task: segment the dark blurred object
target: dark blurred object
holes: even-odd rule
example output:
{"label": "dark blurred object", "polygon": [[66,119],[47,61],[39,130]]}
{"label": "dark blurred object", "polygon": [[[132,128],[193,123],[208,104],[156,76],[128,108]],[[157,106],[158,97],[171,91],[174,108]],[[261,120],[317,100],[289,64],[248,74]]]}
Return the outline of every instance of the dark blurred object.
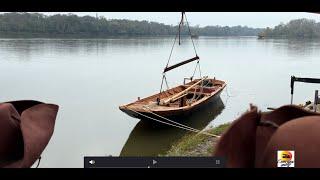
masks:
{"label": "dark blurred object", "polygon": [[320,83],[320,79],[316,78],[303,78],[299,77],[291,76],[290,84],[291,92],[291,104],[293,104],[293,100],[294,88],[294,83],[297,82],[312,83]]}
{"label": "dark blurred object", "polygon": [[0,103],[0,167],[15,168],[26,168],[31,167],[40,156],[47,145],[53,133],[54,129],[55,121],[59,106],[52,104],[46,104],[41,102],[29,100],[23,101],[16,101]]}
{"label": "dark blurred object", "polygon": [[295,167],[302,168],[320,168],[320,140],[320,114],[306,110],[298,106],[290,105],[286,105],[269,112],[259,112],[255,106],[251,106],[250,110],[234,121],[228,130],[223,134],[216,147],[214,156],[219,156],[226,157],[227,159],[226,167],[233,167],[238,168],[253,167],[268,168],[277,167],[277,151],[295,151]]}

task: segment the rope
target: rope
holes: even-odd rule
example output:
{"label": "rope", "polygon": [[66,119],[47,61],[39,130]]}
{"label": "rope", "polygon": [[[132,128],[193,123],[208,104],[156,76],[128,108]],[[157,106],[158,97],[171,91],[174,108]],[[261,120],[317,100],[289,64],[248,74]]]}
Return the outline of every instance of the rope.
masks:
{"label": "rope", "polygon": [[[179,37],[179,46],[180,44],[180,35],[181,27],[183,24],[184,18],[185,16],[185,18],[189,33],[191,39],[195,54],[198,57],[194,42],[192,38],[191,30],[185,12],[182,12],[181,20],[178,27],[178,31],[176,35],[170,52],[169,57],[167,61],[166,68],[168,67],[173,51],[174,47],[176,43],[177,38]],[[162,91],[163,83],[164,79],[165,80],[167,87],[168,90],[169,88],[167,81],[166,76],[166,74],[164,72],[163,75],[160,90],[159,98],[160,100],[160,95]],[[200,63],[198,59],[196,67],[192,76],[192,78],[193,78],[198,66],[199,66],[199,71],[200,77],[202,77],[201,74]]]}
{"label": "rope", "polygon": [[160,95],[162,91],[163,82],[165,77],[165,74],[163,74],[161,84],[159,98],[160,96]]}
{"label": "rope", "polygon": [[196,97],[196,101],[198,101],[200,99],[201,95],[203,92],[204,87],[206,87],[206,86],[209,82],[208,80],[207,83],[204,85],[202,84],[200,93],[199,94],[197,98]]}
{"label": "rope", "polygon": [[38,159],[38,163],[36,167],[37,169],[39,167],[41,159],[41,155]]}
{"label": "rope", "polygon": [[188,28],[190,36],[193,46],[196,56],[197,56],[197,52],[195,47],[194,42],[192,38],[192,36],[189,24],[187,18],[186,14],[184,12],[184,14]]}
{"label": "rope", "polygon": [[[127,107],[130,110],[138,114],[147,118],[164,124],[175,127],[189,131],[203,134],[214,137],[220,137],[220,136],[206,132],[202,132],[202,131],[185,125],[174,121],[159,115],[155,113],[150,110],[149,111],[150,113],[155,115],[168,121],[171,122],[171,123],[165,122],[148,116],[138,112],[134,110]],[[145,106],[143,107],[145,107],[149,109],[149,107]],[[172,122],[174,124],[171,124]]]}
{"label": "rope", "polygon": [[173,45],[171,49],[169,57],[167,62],[166,67],[168,67],[171,57],[173,52],[174,46],[176,42],[176,40],[178,36],[179,30],[178,31],[178,32],[175,37]]}
{"label": "rope", "polygon": [[200,62],[198,59],[199,69],[199,73],[200,77],[202,77],[201,73]]}
{"label": "rope", "polygon": [[164,78],[167,88],[168,91],[169,87],[166,76],[164,76]]}
{"label": "rope", "polygon": [[[176,41],[176,40],[178,36],[178,34],[180,30],[179,30],[175,37],[174,42],[171,49],[168,60],[167,61],[166,67],[164,68],[167,68],[169,64],[173,51]],[[166,74],[164,72],[163,75],[161,85],[160,92],[161,94],[162,89],[163,79],[166,78]],[[167,88],[169,89],[168,84],[166,79]]]}
{"label": "rope", "polygon": [[195,87],[195,91],[193,96],[194,97],[190,100],[191,104],[194,99],[196,100],[195,101],[199,100],[201,96],[199,95],[203,92],[203,88],[210,83],[209,82],[208,80],[205,85],[204,83],[203,85],[203,80],[201,83],[201,87],[200,85],[201,88],[201,92],[200,90],[199,94],[197,98],[195,98],[196,95],[196,90],[197,90]]}
{"label": "rope", "polygon": [[[193,95],[192,99],[190,101],[190,105],[194,99],[196,95],[197,88],[193,88],[195,89]],[[201,86],[203,82],[202,80],[201,84]]]}
{"label": "rope", "polygon": [[166,120],[174,124],[176,124],[183,127],[197,131],[198,130],[191,127],[185,125],[169,119],[159,115],[151,111],[149,107],[145,106],[142,106],[146,108],[147,108],[150,113],[156,116]]}
{"label": "rope", "polygon": [[178,29],[179,37],[179,46],[181,43],[181,26],[183,26],[183,22],[184,12],[182,12],[181,20],[179,24],[179,31]]}
{"label": "rope", "polygon": [[[173,51],[176,41],[176,40],[179,35],[179,45],[180,43],[180,36],[181,26],[183,23],[183,16],[185,17],[189,33],[193,46],[195,54],[197,55],[195,56],[198,56],[197,53],[194,42],[192,38],[191,30],[189,24],[189,22],[188,22],[186,14],[183,11],[182,13],[182,17],[180,23],[179,22],[178,32],[175,37],[174,42],[171,49],[169,57],[167,62],[166,67],[168,67]],[[200,71],[200,66],[199,69]],[[201,72],[200,75],[201,77]],[[199,60],[198,61],[199,63]]]}
{"label": "rope", "polygon": [[192,80],[196,72],[197,68],[199,64],[199,61],[198,61],[193,73],[192,77],[191,75]]}
{"label": "rope", "polygon": [[227,97],[234,97],[236,96],[229,95],[228,90],[228,86],[226,86],[226,93]]}
{"label": "rope", "polygon": [[[189,24],[189,22],[188,22],[186,14],[184,12],[184,14],[186,21],[188,29],[190,36],[193,46],[196,56],[198,56],[197,53],[194,42],[192,38],[191,30]],[[197,66],[199,66],[199,73],[201,78],[202,76],[201,75],[200,62],[198,59],[197,64],[197,65],[195,69],[194,73],[192,77],[194,77],[194,76]]]}
{"label": "rope", "polygon": [[[162,93],[163,92],[162,89],[163,85],[163,81],[165,81],[167,87],[167,91],[169,88],[168,84],[165,74],[163,74],[161,85],[160,90],[159,97],[158,97],[160,101],[161,92]],[[164,91],[166,94],[167,96],[167,93],[168,92]]]}

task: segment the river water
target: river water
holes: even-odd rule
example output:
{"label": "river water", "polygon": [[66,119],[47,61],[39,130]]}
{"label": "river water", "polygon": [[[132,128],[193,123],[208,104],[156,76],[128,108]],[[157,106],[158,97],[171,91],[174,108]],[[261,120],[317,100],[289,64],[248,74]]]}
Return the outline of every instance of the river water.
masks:
{"label": "river water", "polygon": [[[166,64],[173,42],[173,37],[142,37],[138,38],[98,39],[0,39],[0,81],[2,85],[0,99],[2,101],[29,99],[58,104],[60,107],[57,118],[54,135],[42,155],[40,167],[83,167],[83,156],[152,156],[165,153],[175,141],[184,135],[185,131],[174,128],[154,128],[126,115],[118,109],[119,105],[129,103],[140,97],[146,97],[159,91],[163,69]],[[207,107],[200,112],[194,114],[186,120],[186,124],[199,129],[215,126],[233,120],[249,108],[251,102],[264,111],[269,107],[276,107],[290,103],[290,75],[320,78],[320,40],[299,40],[273,39],[259,40],[255,37],[200,37],[194,40],[197,52],[200,58],[201,74],[226,81],[227,86],[217,103]],[[196,62],[171,71],[166,74],[170,88],[182,83],[184,77],[190,77],[193,72]],[[182,45],[174,47],[170,65],[195,56],[190,39],[182,39]],[[301,103],[314,98],[314,92],[320,85],[297,83],[295,87],[294,103]]]}

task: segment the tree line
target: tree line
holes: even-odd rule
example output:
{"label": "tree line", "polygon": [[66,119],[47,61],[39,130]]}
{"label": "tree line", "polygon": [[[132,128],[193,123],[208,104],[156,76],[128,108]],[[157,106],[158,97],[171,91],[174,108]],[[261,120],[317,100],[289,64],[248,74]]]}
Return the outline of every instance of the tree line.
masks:
{"label": "tree line", "polygon": [[273,28],[271,28],[267,27],[265,30],[260,33],[259,32],[259,37],[264,38],[319,38],[320,36],[320,23],[318,23],[314,20],[308,19],[302,18],[304,19],[300,19],[292,20],[286,24],[282,23],[281,23]]}
{"label": "tree line", "polygon": [[[175,35],[178,30],[178,26],[168,25],[162,23],[143,21],[111,19],[107,19],[102,16],[98,17],[86,16],[78,16],[74,14],[58,14],[49,16],[39,13],[4,13],[0,15],[0,34],[13,33],[38,34],[72,34],[70,35],[82,34],[110,36],[127,35]],[[256,36],[264,29],[258,28],[252,28],[245,26],[235,26],[231,27],[227,26],[209,26],[203,27],[195,26],[191,26],[191,31],[194,35],[217,36]],[[181,33],[183,35],[189,34],[188,28],[183,26]]]}

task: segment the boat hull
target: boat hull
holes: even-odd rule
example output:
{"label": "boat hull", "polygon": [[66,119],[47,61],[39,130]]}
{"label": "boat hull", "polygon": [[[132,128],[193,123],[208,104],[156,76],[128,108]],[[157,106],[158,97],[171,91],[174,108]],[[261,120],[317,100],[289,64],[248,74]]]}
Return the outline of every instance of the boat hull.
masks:
{"label": "boat hull", "polygon": [[149,112],[138,112],[138,113],[126,108],[120,108],[121,111],[134,118],[135,118],[151,123],[162,123],[151,119],[147,117],[149,117],[166,122],[164,119],[159,117],[160,116],[164,117],[177,122],[181,122],[184,116],[185,117],[191,115],[193,112],[198,111],[210,104],[216,102],[220,97],[221,91],[222,93],[223,88],[222,88],[212,96],[208,98],[204,101],[203,102],[196,105],[189,109],[180,109],[168,111],[159,112],[159,110],[156,114]]}

